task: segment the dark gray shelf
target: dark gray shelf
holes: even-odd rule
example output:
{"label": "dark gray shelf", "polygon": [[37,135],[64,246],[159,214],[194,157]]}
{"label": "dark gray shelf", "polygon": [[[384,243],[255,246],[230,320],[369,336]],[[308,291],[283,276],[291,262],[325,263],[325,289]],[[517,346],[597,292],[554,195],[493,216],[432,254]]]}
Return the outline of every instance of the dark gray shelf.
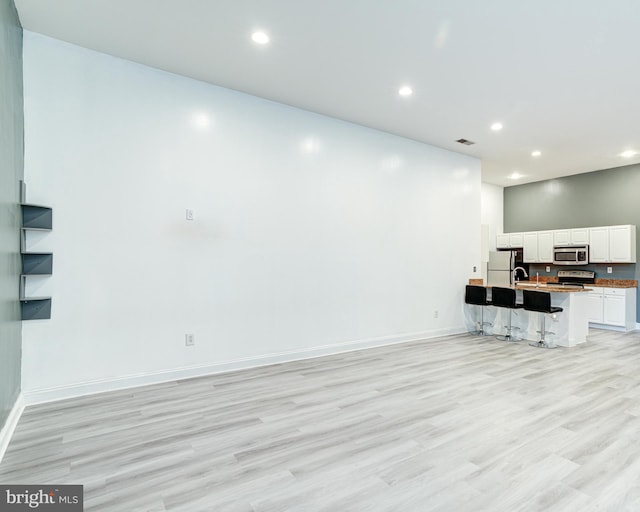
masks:
{"label": "dark gray shelf", "polygon": [[21,203],[22,219],[22,229],[39,230],[45,230],[49,231],[52,230],[52,210],[50,207]]}
{"label": "dark gray shelf", "polygon": [[52,299],[49,297],[37,297],[32,298],[21,298],[21,316],[22,320],[51,319],[51,309]]}
{"label": "dark gray shelf", "polygon": [[22,253],[22,275],[52,275],[53,257],[53,253]]}

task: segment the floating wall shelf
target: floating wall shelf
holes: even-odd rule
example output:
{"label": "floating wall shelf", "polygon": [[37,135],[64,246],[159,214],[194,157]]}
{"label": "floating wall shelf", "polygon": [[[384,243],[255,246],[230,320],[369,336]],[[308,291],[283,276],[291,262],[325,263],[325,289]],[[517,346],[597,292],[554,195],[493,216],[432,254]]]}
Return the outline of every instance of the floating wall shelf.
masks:
{"label": "floating wall shelf", "polygon": [[22,219],[21,230],[21,249],[22,269],[20,279],[20,290],[21,316],[22,320],[51,319],[51,307],[52,301],[51,297],[25,297],[27,279],[31,276],[47,276],[53,273],[53,253],[27,251],[27,231],[52,231],[52,209],[49,207],[24,203],[24,183],[22,183],[22,190],[21,194],[23,202],[21,206]]}

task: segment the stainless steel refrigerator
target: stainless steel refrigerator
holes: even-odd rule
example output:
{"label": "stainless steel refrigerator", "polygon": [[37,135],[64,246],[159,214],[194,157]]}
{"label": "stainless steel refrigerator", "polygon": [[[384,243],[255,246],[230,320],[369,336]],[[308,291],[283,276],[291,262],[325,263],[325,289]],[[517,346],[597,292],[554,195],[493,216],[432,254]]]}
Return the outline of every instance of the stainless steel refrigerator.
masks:
{"label": "stainless steel refrigerator", "polygon": [[487,266],[487,286],[502,286],[507,287],[511,285],[512,279],[512,272],[516,265],[516,253],[513,251],[493,251],[489,253],[489,260]]}

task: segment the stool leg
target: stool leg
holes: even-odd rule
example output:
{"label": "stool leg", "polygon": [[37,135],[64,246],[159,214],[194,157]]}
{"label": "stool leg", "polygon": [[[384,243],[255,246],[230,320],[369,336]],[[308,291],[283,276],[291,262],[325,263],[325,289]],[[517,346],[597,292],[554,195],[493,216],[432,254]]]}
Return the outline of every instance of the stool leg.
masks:
{"label": "stool leg", "polygon": [[485,322],[484,319],[484,311],[485,307],[481,305],[481,320],[479,332],[479,335],[483,336],[487,336],[488,334],[485,330],[485,326],[491,326],[493,325],[489,322]]}
{"label": "stool leg", "polygon": [[476,315],[474,315],[474,324],[475,330],[471,331],[470,330],[470,334],[477,336],[484,336],[488,335],[485,330],[485,326],[490,326],[493,324],[484,321],[484,309],[485,309],[483,305],[474,305],[481,308],[481,316],[480,321],[475,320]]}
{"label": "stool leg", "polygon": [[528,344],[537,348],[543,348],[550,349],[557,348],[557,345],[552,345],[546,342],[545,338],[545,334],[555,334],[552,332],[546,331],[545,327],[546,313],[542,313],[541,324],[541,330],[539,331],[540,335],[540,340],[536,343],[530,343]]}
{"label": "stool leg", "polygon": [[474,323],[474,330],[469,332],[471,334],[475,336],[476,335],[481,335],[482,333],[482,325],[476,320],[477,312],[477,305],[473,305],[474,311],[475,314],[473,315]]}
{"label": "stool leg", "polygon": [[495,337],[502,341],[510,341],[508,342],[520,341],[520,339],[513,336],[511,331],[519,327],[512,327],[512,310],[513,309],[509,308],[509,312],[508,325],[505,326],[506,330],[505,335],[497,336]]}

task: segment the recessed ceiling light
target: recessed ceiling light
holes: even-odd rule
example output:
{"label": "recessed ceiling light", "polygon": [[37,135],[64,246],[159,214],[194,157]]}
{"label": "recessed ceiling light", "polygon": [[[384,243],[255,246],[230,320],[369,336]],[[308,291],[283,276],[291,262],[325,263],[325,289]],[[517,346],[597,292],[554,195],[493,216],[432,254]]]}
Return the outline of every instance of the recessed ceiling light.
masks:
{"label": "recessed ceiling light", "polygon": [[499,131],[502,130],[503,126],[500,122],[496,122],[491,125],[491,130],[495,131]]}
{"label": "recessed ceiling light", "polygon": [[531,156],[536,157],[537,157],[541,156],[541,151],[537,150],[533,150],[535,151],[532,151]]}
{"label": "recessed ceiling light", "polygon": [[517,180],[523,177],[523,175],[517,172],[513,172],[509,177],[509,179],[513,180]]}
{"label": "recessed ceiling light", "polygon": [[254,42],[262,45],[267,44],[270,40],[269,36],[264,32],[262,31],[257,31],[253,33],[251,37]]}
{"label": "recessed ceiling light", "polygon": [[625,158],[630,158],[638,154],[636,151],[632,150],[627,150],[619,155]]}
{"label": "recessed ceiling light", "polygon": [[402,96],[409,96],[413,94],[413,91],[411,87],[407,86],[403,86],[398,90],[398,94]]}

